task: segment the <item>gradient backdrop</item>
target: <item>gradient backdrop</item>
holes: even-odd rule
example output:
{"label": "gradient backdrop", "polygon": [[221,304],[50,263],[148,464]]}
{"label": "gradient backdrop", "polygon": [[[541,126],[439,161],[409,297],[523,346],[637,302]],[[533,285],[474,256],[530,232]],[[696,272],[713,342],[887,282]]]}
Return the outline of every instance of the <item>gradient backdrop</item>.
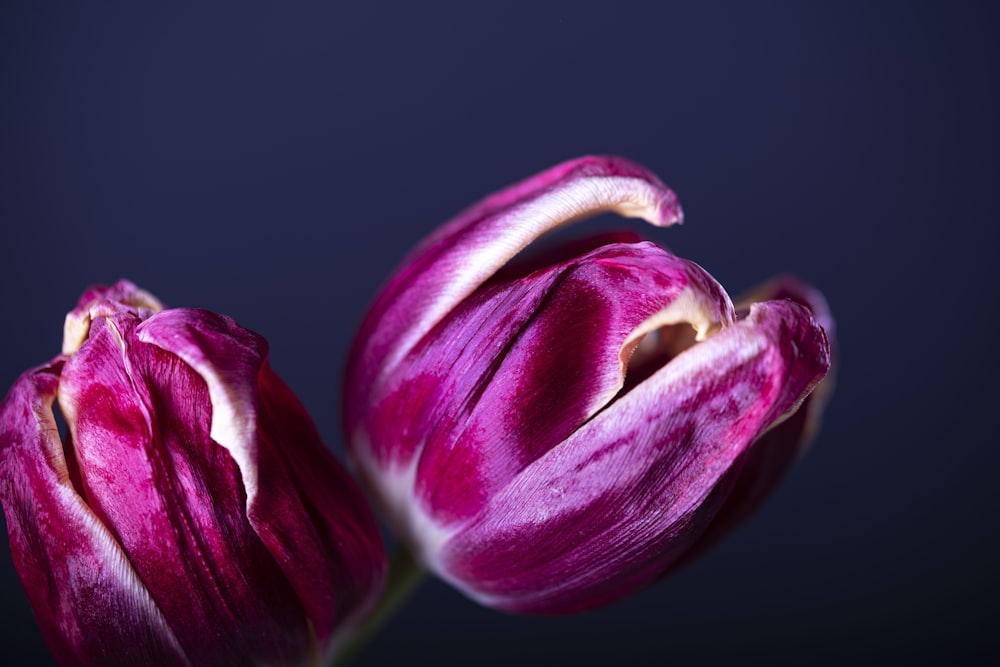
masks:
{"label": "gradient backdrop", "polygon": [[[606,610],[565,619],[518,618],[481,609],[436,581],[427,581],[359,660],[358,666],[433,660],[439,664],[645,664],[927,662],[997,656],[997,400],[995,225],[997,221],[997,8],[989,3],[577,3],[431,3],[216,4],[193,9],[47,7],[35,2],[5,3],[0,15],[0,392],[24,370],[59,352],[63,316],[86,285],[129,277],[173,306],[199,306],[227,313],[271,340],[274,365],[308,405],[331,447],[343,454],[337,410],[339,374],[352,332],[381,281],[416,241],[455,212],[495,189],[564,159],[590,152],[620,153],[648,165],[678,192],[687,214],[685,226],[650,234],[679,254],[701,263],[734,293],[778,272],[794,272],[824,290],[838,319],[841,360],[838,386],[818,441],[761,514],[703,560],[668,581]],[[15,664],[50,664],[3,541],[0,550],[0,644]]]}

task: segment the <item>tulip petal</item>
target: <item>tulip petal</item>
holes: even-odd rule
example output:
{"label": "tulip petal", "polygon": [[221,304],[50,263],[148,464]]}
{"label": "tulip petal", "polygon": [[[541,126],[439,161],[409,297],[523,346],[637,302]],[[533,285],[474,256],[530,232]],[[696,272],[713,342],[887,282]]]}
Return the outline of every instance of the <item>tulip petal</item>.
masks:
{"label": "tulip petal", "polygon": [[7,521],[12,556],[49,649],[62,664],[103,666],[110,664],[191,665],[172,630],[113,537],[73,486],[52,410],[62,361],[26,372],[18,379],[0,408],[0,493]]}
{"label": "tulip petal", "polygon": [[262,434],[270,434],[260,446],[261,491],[250,511],[251,523],[275,556],[302,600],[320,642],[330,637],[335,627],[341,635],[351,632],[353,622],[365,616],[380,595],[386,567],[383,548],[374,516],[360,490],[344,468],[338,464],[324,445],[312,420],[290,388],[265,364],[260,377]]}
{"label": "tulip petal", "polygon": [[196,664],[294,664],[312,650],[313,642],[299,599],[246,518],[246,492],[236,458],[213,440],[208,431],[215,414],[206,382],[178,357],[136,338],[137,317],[124,312],[93,320],[88,341],[66,362],[60,384],[60,402],[72,431],[87,500],[115,536],[191,658]]}
{"label": "tulip petal", "polygon": [[354,432],[367,407],[372,389],[381,378],[388,376],[411,349],[460,303],[530,243],[542,235],[574,221],[603,212],[615,212],[626,216],[643,218],[655,225],[665,226],[682,221],[682,213],[674,193],[645,168],[619,157],[586,157],[559,165],[495,194],[462,213],[420,244],[381,292],[361,326],[346,371],[345,417],[350,438],[362,442],[365,436]]}
{"label": "tulip petal", "polygon": [[363,613],[379,593],[384,567],[382,547],[373,517],[357,487],[326,449],[305,408],[266,363],[267,345],[264,339],[238,326],[229,318],[209,312],[190,309],[172,309],[140,325],[137,337],[180,358],[202,378],[211,398],[211,437],[238,462],[247,496],[246,513],[253,528],[267,546],[301,600],[320,643],[327,641],[335,627],[341,627],[350,612]]}
{"label": "tulip petal", "polygon": [[630,392],[625,400],[615,401],[563,442],[535,461],[492,498],[480,517],[447,540],[438,553],[425,555],[431,568],[486,605],[517,611],[540,613],[566,613],[603,604],[628,594],[661,575],[696,542],[723,499],[712,494],[728,469],[761,434],[793,413],[830,366],[827,337],[806,309],[787,300],[753,305],[748,317],[684,352]]}
{"label": "tulip petal", "polygon": [[754,302],[788,299],[808,308],[827,336],[831,349],[831,369],[791,416],[762,435],[732,467],[720,481],[714,493],[722,499],[717,512],[705,532],[698,541],[670,570],[676,570],[699,557],[756,512],[769,497],[797,459],[802,455],[819,429],[820,418],[832,391],[836,358],[835,323],[825,299],[819,291],[791,276],[781,276],[761,285],[739,299],[738,306],[741,310],[748,310]]}
{"label": "tulip petal", "polygon": [[474,517],[489,497],[526,466],[566,438],[621,392],[629,356],[642,335],[665,325],[690,324],[704,336],[733,319],[733,307],[723,289],[697,265],[673,256],[650,242],[609,245],[512,282],[484,288],[462,303],[398,368],[383,397],[376,394],[375,405],[365,427],[379,446],[396,449],[376,454],[383,460],[407,461],[416,450],[422,452],[415,477],[417,505],[408,500],[392,510],[394,514],[424,512],[441,527]]}

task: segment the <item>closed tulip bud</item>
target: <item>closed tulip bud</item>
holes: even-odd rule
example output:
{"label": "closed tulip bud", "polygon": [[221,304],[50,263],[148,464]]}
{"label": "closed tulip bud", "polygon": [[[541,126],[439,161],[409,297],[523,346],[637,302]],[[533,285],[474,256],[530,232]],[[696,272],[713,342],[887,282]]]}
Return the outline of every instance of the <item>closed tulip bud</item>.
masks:
{"label": "closed tulip bud", "polygon": [[[91,288],[67,317],[63,355],[20,376],[0,406],[0,496],[6,516],[12,555],[48,647],[65,665],[308,665],[324,659],[342,635],[371,605],[383,582],[384,556],[376,525],[357,487],[327,451],[302,404],[268,366],[266,340],[225,316],[198,309],[166,309],[152,296],[124,280],[109,288]],[[69,432],[60,437],[55,405]]]}
{"label": "closed tulip bud", "polygon": [[665,226],[682,221],[676,195],[643,167],[619,158],[586,158],[568,162],[488,197],[430,235],[408,257],[378,295],[360,327],[346,371],[344,418],[352,455],[395,530],[424,565],[482,604],[510,611],[551,614],[576,612],[608,603],[656,581],[715,542],[762,502],[813,432],[823,396],[812,393],[830,369],[829,315],[818,293],[790,279],[770,285],[754,303],[734,305],[724,289],[700,267],[630,233],[571,242],[532,259],[519,253],[545,233],[590,215],[610,211]]}

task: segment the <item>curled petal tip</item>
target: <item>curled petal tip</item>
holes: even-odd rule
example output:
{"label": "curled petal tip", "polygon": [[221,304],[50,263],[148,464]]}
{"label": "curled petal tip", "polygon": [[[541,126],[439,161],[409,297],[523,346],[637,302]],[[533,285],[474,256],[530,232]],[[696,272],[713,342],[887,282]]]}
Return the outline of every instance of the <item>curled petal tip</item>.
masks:
{"label": "curled petal tip", "polygon": [[684,215],[683,210],[678,201],[675,205],[671,206],[667,212],[663,215],[670,221],[666,224],[683,224],[684,220]]}
{"label": "curled petal tip", "polygon": [[352,397],[364,394],[392,368],[454,308],[476,290],[529,245],[547,233],[599,213],[614,212],[624,216],[640,218],[660,227],[680,222],[683,215],[675,193],[648,169],[627,159],[611,156],[588,156],[563,163],[510,186],[468,208],[423,241],[390,280],[370,310],[355,339],[356,343],[348,362],[347,375],[355,390],[347,397],[345,411],[350,421],[357,412]]}

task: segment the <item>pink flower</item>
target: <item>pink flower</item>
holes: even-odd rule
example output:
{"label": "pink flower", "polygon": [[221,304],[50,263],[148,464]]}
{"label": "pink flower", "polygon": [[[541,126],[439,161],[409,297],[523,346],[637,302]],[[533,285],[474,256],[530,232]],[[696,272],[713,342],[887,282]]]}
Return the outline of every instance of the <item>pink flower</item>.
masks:
{"label": "pink flower", "polygon": [[[374,520],[356,486],[326,449],[304,407],[267,364],[267,341],[222,315],[195,309],[164,310],[156,298],[123,280],[112,287],[88,289],[66,321],[63,355],[20,376],[0,406],[0,495],[6,515],[13,558],[48,646],[62,664],[249,665],[313,665],[327,654],[341,631],[368,609],[383,585],[384,555]],[[53,408],[56,401],[69,429],[61,439]]]}
{"label": "pink flower", "polygon": [[760,503],[799,453],[815,423],[822,401],[808,398],[830,369],[829,315],[819,293],[788,279],[774,284],[751,305],[736,308],[723,288],[702,268],[632,234],[607,235],[564,245],[538,258],[519,254],[543,234],[584,217],[609,210],[667,227],[683,217],[674,193],[642,166],[614,157],[580,159],[562,164],[486,198],[434,232],[413,251],[377,297],[358,332],[346,372],[344,416],[351,452],[395,530],[427,567],[484,605],[517,612],[568,613],[606,604],[652,583],[714,542]]}

